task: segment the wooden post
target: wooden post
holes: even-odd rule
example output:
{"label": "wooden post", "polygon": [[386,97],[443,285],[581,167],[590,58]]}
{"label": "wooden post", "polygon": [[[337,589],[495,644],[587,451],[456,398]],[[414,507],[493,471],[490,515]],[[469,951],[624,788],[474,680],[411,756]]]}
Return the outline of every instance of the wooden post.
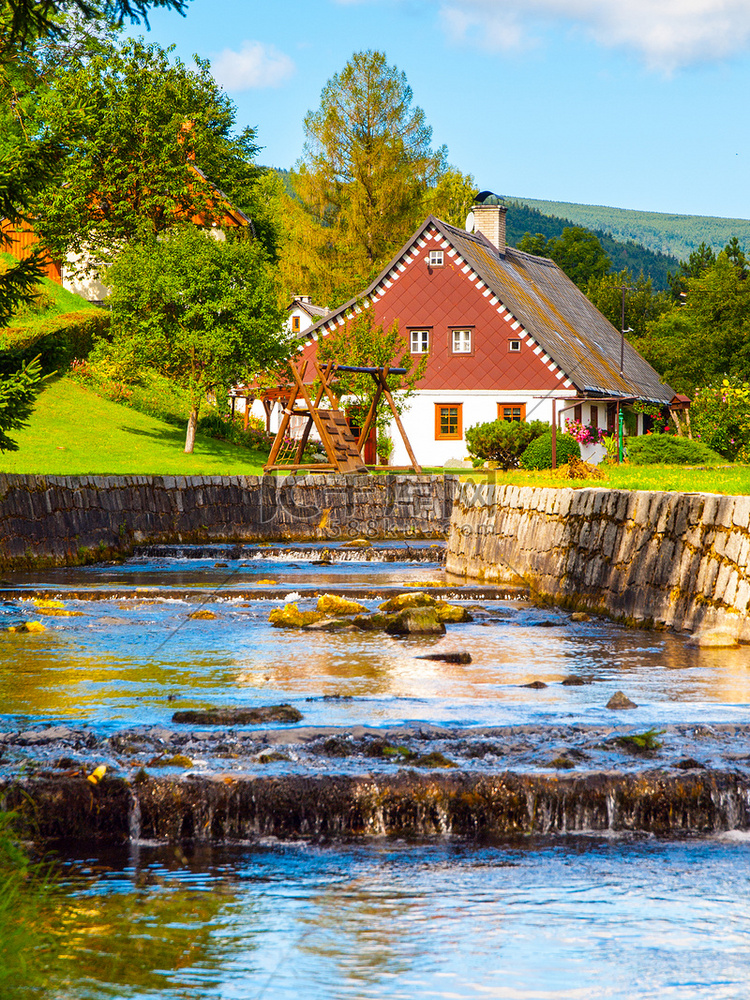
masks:
{"label": "wooden post", "polygon": [[552,432],[551,455],[551,466],[553,470],[557,469],[557,426],[556,401],[554,396],[551,401],[552,405]]}

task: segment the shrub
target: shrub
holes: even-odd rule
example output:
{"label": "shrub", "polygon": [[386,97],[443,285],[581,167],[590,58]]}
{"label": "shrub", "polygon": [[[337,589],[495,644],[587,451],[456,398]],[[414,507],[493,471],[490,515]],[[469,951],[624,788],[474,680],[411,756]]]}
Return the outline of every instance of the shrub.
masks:
{"label": "shrub", "polygon": [[736,376],[729,376],[696,390],[695,397],[690,409],[691,425],[696,438],[731,461],[750,461],[750,385]]}
{"label": "shrub", "polygon": [[257,418],[250,418],[248,429],[244,429],[242,419],[233,422],[230,415],[223,416],[217,412],[212,412],[201,418],[198,422],[198,431],[211,437],[231,443],[242,447],[269,452],[275,437],[273,433],[266,432],[263,423]]}
{"label": "shrub", "polygon": [[[521,456],[520,464],[523,469],[552,469],[552,433],[547,425],[546,432],[530,443]],[[568,434],[558,433],[556,443],[556,457],[558,466],[566,463],[572,458],[581,458],[580,446],[575,438]]]}
{"label": "shrub", "polygon": [[477,459],[496,462],[505,470],[517,467],[520,456],[534,439],[548,431],[550,425],[543,421],[526,422],[497,420],[492,422],[475,425],[466,429],[466,442],[469,453]]}
{"label": "shrub", "polygon": [[635,465],[660,464],[705,465],[715,465],[726,461],[722,456],[708,447],[703,442],[673,435],[659,434],[648,434],[643,436],[629,439],[627,448],[629,461]]}
{"label": "shrub", "polygon": [[0,335],[0,353],[2,357],[2,372],[15,371],[35,357],[39,356],[43,374],[47,374],[66,368],[73,359],[86,358],[91,351],[95,341],[106,336],[109,330],[110,314],[104,309],[84,309],[79,311],[58,315],[32,325],[6,328]]}

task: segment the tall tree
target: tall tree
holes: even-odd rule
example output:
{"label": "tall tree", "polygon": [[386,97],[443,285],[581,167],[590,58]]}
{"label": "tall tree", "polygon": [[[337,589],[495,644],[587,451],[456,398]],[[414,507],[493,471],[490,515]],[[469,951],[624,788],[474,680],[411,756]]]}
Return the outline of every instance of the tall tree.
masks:
{"label": "tall tree", "polygon": [[691,394],[700,386],[705,386],[720,376],[735,376],[744,381],[750,381],[750,286],[742,261],[733,260],[726,251],[722,251],[713,264],[700,268],[695,276],[687,277],[684,304],[674,305],[654,322],[648,324],[645,336],[634,340],[636,347],[676,391]]}
{"label": "tall tree", "polygon": [[585,289],[586,296],[616,328],[620,330],[623,319],[623,287],[625,305],[624,316],[625,328],[630,328],[634,338],[645,336],[648,325],[671,308],[671,296],[666,292],[654,292],[651,279],[644,276],[643,271],[636,278],[627,268],[619,272],[590,278]]}
{"label": "tall tree", "polygon": [[611,266],[611,262],[594,233],[582,227],[570,226],[564,228],[560,236],[547,240],[541,232],[533,235],[527,232],[517,243],[518,249],[537,256],[545,256],[553,259],[575,284],[584,291],[592,278],[600,278],[607,274]]}
{"label": "tall tree", "polygon": [[340,73],[334,75],[322,90],[320,108],[307,114],[304,121],[306,141],[303,156],[291,178],[298,207],[293,223],[289,252],[297,253],[307,244],[310,248],[301,263],[311,283],[308,289],[320,299],[339,298],[345,284],[352,294],[386,262],[393,250],[406,240],[423,215],[425,193],[437,183],[446,170],[446,148],[431,149],[432,131],[421,108],[412,105],[413,94],[404,73],[389,65],[382,51],[357,52]]}
{"label": "tall tree", "polygon": [[[148,9],[157,6],[184,12],[187,0],[104,0],[95,5],[84,0],[8,0],[0,11],[0,217],[11,227],[22,226],[29,218],[32,200],[50,183],[65,152],[64,137],[55,136],[47,127],[30,128],[28,122],[34,101],[35,67],[29,50],[41,39],[65,37],[63,14],[74,6],[87,18],[106,22],[113,16],[121,21],[146,19]],[[16,372],[4,371],[0,356],[0,434],[3,448],[8,449],[14,444],[5,434],[6,430],[22,426],[30,412],[39,381],[39,369],[29,365]],[[0,271],[0,326],[4,325],[19,305],[31,301],[44,270],[44,251],[37,251],[28,258]],[[13,238],[10,231],[0,230],[0,250],[8,249]]]}
{"label": "tall tree", "polygon": [[69,136],[70,151],[64,162],[62,181],[50,187],[37,202],[38,231],[56,257],[71,251],[95,262],[110,262],[124,241],[149,238],[167,230],[179,219],[221,224],[226,205],[212,181],[216,181],[238,207],[249,207],[261,172],[252,161],[257,151],[254,129],[234,135],[235,107],[212,78],[208,63],[196,58],[193,68],[170,58],[171,51],[136,40],[125,40],[72,64],[59,73],[40,106],[40,115],[54,131]]}
{"label": "tall tree", "polygon": [[135,375],[151,368],[182,385],[190,395],[191,411],[187,429],[185,451],[192,452],[201,404],[207,393],[221,391],[288,357],[289,345],[282,329],[285,314],[277,307],[278,291],[262,244],[240,233],[219,241],[198,227],[188,224],[145,242],[128,244],[105,274],[113,289],[111,296],[113,341],[98,348],[108,359],[115,358]]}

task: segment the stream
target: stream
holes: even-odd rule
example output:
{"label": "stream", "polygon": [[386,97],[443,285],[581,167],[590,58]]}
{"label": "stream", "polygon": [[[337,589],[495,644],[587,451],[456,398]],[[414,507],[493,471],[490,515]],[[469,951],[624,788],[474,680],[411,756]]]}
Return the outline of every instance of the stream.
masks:
{"label": "stream", "polygon": [[[440,545],[388,542],[361,549],[310,544],[143,548],[125,563],[18,572],[0,590],[0,775],[6,780],[71,780],[103,765],[112,778],[228,782],[248,779],[377,781],[419,772],[421,755],[442,754],[438,775],[496,776],[505,770],[530,780],[655,773],[750,775],[750,647],[719,651],[691,647],[684,635],[627,628],[604,619],[574,620],[567,611],[534,605],[522,591],[488,588],[445,577]],[[623,829],[573,829],[559,833],[469,838],[416,831],[413,836],[249,838],[150,839],[130,816],[131,838],[119,844],[60,838],[53,844],[66,894],[55,919],[60,946],[48,995],[60,1000],[229,1000],[236,998],[580,998],[741,998],[750,988],[750,866],[744,825],[665,838]],[[309,611],[323,592],[348,596],[373,611],[389,596],[418,589],[470,609],[472,621],[448,625],[445,636],[396,638],[374,631],[317,632],[270,627],[270,611],[291,602]],[[284,704],[300,713],[296,722],[214,726],[177,722],[174,713],[209,707],[231,709]],[[626,712],[606,708],[614,692],[623,691],[637,706]],[[653,748],[637,753],[624,737],[652,732]],[[447,653],[468,653],[468,664],[423,658]],[[33,620],[44,628],[26,633],[7,630]]]}

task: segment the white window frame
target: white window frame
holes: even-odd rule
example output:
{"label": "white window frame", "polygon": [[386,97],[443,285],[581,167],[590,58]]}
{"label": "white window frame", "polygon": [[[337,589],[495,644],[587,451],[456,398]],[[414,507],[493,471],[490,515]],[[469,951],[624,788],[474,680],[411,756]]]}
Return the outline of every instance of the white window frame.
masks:
{"label": "white window frame", "polygon": [[508,348],[510,353],[517,353],[521,351],[521,339],[510,339],[508,343],[509,344]]}
{"label": "white window frame", "polygon": [[430,332],[428,329],[413,329],[409,331],[410,335],[410,354],[429,354]]}
{"label": "white window frame", "polygon": [[429,258],[428,262],[429,266],[443,266],[444,262],[444,254],[443,250],[433,250],[435,249],[429,251]]}
{"label": "white window frame", "polygon": [[452,354],[457,355],[468,355],[472,353],[473,346],[472,343],[472,329],[453,329],[451,332],[451,338]]}

